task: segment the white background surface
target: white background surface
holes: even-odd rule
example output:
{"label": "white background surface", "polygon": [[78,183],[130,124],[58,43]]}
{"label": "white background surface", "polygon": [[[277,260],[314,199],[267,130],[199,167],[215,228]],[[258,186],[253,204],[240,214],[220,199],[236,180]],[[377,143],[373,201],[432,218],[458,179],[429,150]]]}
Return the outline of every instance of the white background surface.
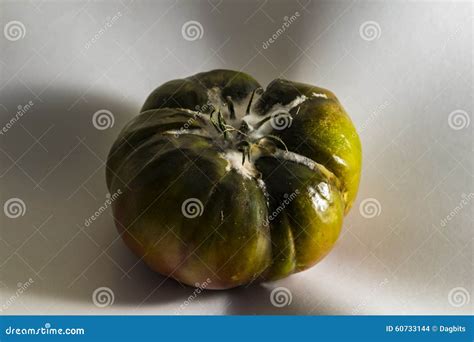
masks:
{"label": "white background surface", "polygon": [[[333,90],[347,109],[360,133],[364,152],[363,175],[358,200],[345,221],[343,232],[333,252],[313,269],[278,282],[225,291],[203,293],[178,313],[198,314],[472,314],[473,276],[473,200],[462,206],[444,228],[441,222],[473,191],[472,117],[473,103],[472,47],[473,10],[470,2],[409,2],[225,1],[127,1],[115,2],[0,2],[0,27],[15,19],[24,25],[24,37],[13,42],[0,35],[0,126],[4,125],[14,116],[18,106],[33,101],[34,106],[0,138],[0,204],[11,198],[22,198],[26,207],[24,215],[13,220],[0,212],[0,306],[6,314],[174,314],[194,290],[150,272],[118,239],[109,210],[86,229],[83,222],[105,202],[104,160],[119,130],[138,110],[148,93],[165,81],[216,68],[226,68],[247,71],[264,85],[277,77],[315,84]],[[92,124],[92,115],[101,108],[112,111],[115,121],[112,128],[98,131]],[[270,303],[270,291],[277,286],[284,286],[292,293],[292,303],[279,309]],[[103,285],[114,291],[114,303],[102,309],[93,305],[92,292]],[[181,31],[184,22],[196,20],[203,26],[202,38],[192,41],[184,40]],[[285,17],[299,11],[300,17],[266,50],[261,45],[282,26]],[[381,206],[377,216],[365,219],[358,206],[367,198],[375,198]],[[365,40],[359,29],[368,20],[379,24],[374,40]],[[86,45],[118,11],[122,15],[87,49]],[[460,129],[447,119],[456,110],[464,111]],[[16,296],[17,285],[31,278],[35,281],[22,296]],[[454,288],[458,295],[449,300],[449,294]]]}

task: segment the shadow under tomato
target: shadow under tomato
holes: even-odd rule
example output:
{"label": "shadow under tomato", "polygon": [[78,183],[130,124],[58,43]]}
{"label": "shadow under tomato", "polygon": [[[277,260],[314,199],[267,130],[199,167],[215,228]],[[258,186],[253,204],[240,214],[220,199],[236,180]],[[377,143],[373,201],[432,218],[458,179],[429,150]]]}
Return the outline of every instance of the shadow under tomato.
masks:
{"label": "shadow under tomato", "polygon": [[[16,218],[1,217],[0,256],[0,285],[8,288],[8,292],[16,291],[18,285],[32,279],[33,283],[28,289],[28,295],[84,302],[91,302],[92,293],[99,287],[109,287],[114,293],[116,303],[133,304],[138,308],[142,304],[165,302],[189,295],[192,289],[152,272],[130,252],[122,242],[114,226],[110,207],[87,227],[84,221],[96,212],[105,203],[107,192],[105,181],[105,161],[110,147],[123,125],[138,112],[141,104],[117,98],[110,94],[95,93],[80,96],[84,90],[73,86],[52,87],[39,94],[45,85],[31,86],[32,93],[23,87],[4,91],[0,97],[0,118],[2,125],[10,121],[16,114],[19,105],[29,109],[10,126],[6,133],[0,136],[0,165],[1,203],[10,198],[20,198],[25,204],[24,215]],[[107,129],[96,129],[93,120],[94,112],[107,109],[112,115],[113,124]]]}
{"label": "shadow under tomato", "polygon": [[[319,306],[315,306],[314,301],[316,290],[312,294],[311,298],[307,298],[301,293],[297,292],[297,286],[293,285],[287,288],[281,287],[279,281],[274,283],[269,283],[253,284],[233,289],[228,291],[228,305],[225,314],[228,315],[324,315],[331,314],[331,310]],[[296,284],[291,278],[288,278],[291,284]]]}

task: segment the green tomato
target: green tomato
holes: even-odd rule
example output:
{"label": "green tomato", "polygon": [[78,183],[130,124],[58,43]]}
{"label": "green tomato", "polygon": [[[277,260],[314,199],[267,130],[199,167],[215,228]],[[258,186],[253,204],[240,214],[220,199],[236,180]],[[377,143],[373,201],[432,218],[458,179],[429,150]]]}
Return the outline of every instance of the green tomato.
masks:
{"label": "green tomato", "polygon": [[205,283],[208,289],[226,289],[252,282],[278,279],[309,268],[323,258],[331,249],[339,236],[344,216],[350,208],[356,196],[361,171],[361,144],[350,119],[335,96],[327,90],[304,84],[279,79],[273,81],[264,92],[257,81],[245,73],[227,70],[214,70],[163,84],[148,97],[139,115],[126,125],[112,147],[107,162],[107,185],[111,194],[121,191],[121,195],[113,202],[113,211],[116,224],[127,246],[153,270],[187,284],[195,286]]}

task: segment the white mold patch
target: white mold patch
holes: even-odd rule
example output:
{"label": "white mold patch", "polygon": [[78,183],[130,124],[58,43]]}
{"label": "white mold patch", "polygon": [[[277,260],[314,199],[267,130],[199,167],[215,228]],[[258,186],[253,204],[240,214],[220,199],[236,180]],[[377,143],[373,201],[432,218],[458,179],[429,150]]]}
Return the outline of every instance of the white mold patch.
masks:
{"label": "white mold patch", "polygon": [[258,172],[255,168],[252,162],[247,160],[242,164],[242,152],[229,150],[229,151],[220,154],[222,158],[226,160],[228,164],[227,163],[226,171],[228,172],[233,169],[235,170],[245,178],[249,179],[256,178]]}
{"label": "white mold patch", "polygon": [[323,93],[317,93],[313,92],[312,95],[312,97],[314,97],[328,99],[327,95]]}

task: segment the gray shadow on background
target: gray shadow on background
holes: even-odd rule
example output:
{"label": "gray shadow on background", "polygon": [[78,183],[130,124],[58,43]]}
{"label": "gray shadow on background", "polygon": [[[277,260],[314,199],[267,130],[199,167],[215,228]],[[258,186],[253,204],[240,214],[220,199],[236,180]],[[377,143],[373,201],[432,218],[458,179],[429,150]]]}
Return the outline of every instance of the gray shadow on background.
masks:
{"label": "gray shadow on background", "polygon": [[[280,77],[280,73],[284,71],[286,75],[290,75],[300,63],[305,63],[305,57],[301,55],[301,49],[321,33],[325,28],[325,4],[309,0],[293,1],[278,0],[274,1],[263,0],[257,1],[246,0],[240,1],[224,1],[216,2],[214,10],[207,0],[195,2],[196,6],[200,3],[199,16],[204,24],[205,39],[209,41],[210,51],[217,51],[220,58],[213,59],[218,63],[210,66],[206,64],[205,69],[210,69],[221,67],[244,71],[252,75],[264,87],[273,80]],[[292,23],[286,27],[284,33],[280,32],[284,23],[291,19]],[[276,38],[273,43],[267,43],[271,37]],[[296,12],[300,13],[298,17],[294,17]],[[222,44],[222,50],[217,50]]]}
{"label": "gray shadow on background", "polygon": [[225,314],[230,315],[329,315],[332,311],[320,308],[316,311],[313,302],[305,300],[302,296],[292,295],[291,301],[285,299],[288,304],[282,303],[278,306],[272,305],[270,298],[272,297],[272,291],[277,285],[268,286],[268,284],[252,284],[249,286],[244,286],[228,290],[229,302]]}
{"label": "gray shadow on background", "polygon": [[[55,169],[61,155],[66,155],[79,137],[103,159],[121,127],[117,127],[112,134],[101,134],[91,126],[91,114],[104,107],[113,111],[116,125],[120,126],[139,110],[137,106],[117,99],[110,95],[94,93],[77,102],[71,110],[67,110],[83,90],[64,86],[50,89],[38,98],[33,98],[33,110],[25,115],[16,125],[20,124],[34,136],[38,138],[50,125],[54,125],[40,142],[48,151],[42,152],[39,143],[13,167],[0,180],[5,195],[22,193],[28,212],[21,220],[6,220],[2,226],[2,239],[11,249],[3,249],[2,260],[8,260],[0,269],[2,282],[11,289],[16,289],[18,283],[33,277],[35,282],[28,292],[54,298],[61,297],[76,301],[91,302],[91,295],[94,289],[104,284],[114,289],[117,303],[130,304],[140,304],[150,291],[148,286],[145,290],[141,285],[148,284],[152,287],[161,286],[146,303],[153,303],[187,297],[192,290],[149,270],[142,261],[136,264],[136,259],[119,238],[106,253],[126,271],[134,266],[129,279],[117,272],[109,273],[110,269],[115,267],[112,262],[104,263],[102,255],[85,274],[77,279],[78,274],[95,259],[93,255],[99,256],[118,236],[111,217],[106,217],[94,229],[86,230],[91,239],[84,234],[74,237],[80,228],[74,222],[81,224],[85,216],[81,206],[87,206],[89,202],[101,203],[102,199],[95,200],[82,189],[68,199],[68,195],[92,170],[87,164],[100,165],[85,147],[78,148],[59,166]],[[0,148],[16,159],[21,156],[32,144],[32,140],[21,127],[14,126],[8,133],[0,138]],[[15,108],[17,104],[27,103],[32,97],[31,93],[23,88],[1,93],[0,103],[9,108]],[[104,166],[85,184],[96,197],[98,192],[106,191],[105,187]],[[37,188],[18,167],[38,182],[54,168],[52,172]],[[34,233],[33,225],[38,228],[48,215],[53,215],[41,228],[41,233]],[[15,256],[9,259],[8,251],[21,247]],[[2,163],[1,174],[11,165]],[[37,93],[38,88],[32,87],[33,92]],[[71,183],[69,191],[64,187]],[[40,153],[40,161],[35,155]]]}

